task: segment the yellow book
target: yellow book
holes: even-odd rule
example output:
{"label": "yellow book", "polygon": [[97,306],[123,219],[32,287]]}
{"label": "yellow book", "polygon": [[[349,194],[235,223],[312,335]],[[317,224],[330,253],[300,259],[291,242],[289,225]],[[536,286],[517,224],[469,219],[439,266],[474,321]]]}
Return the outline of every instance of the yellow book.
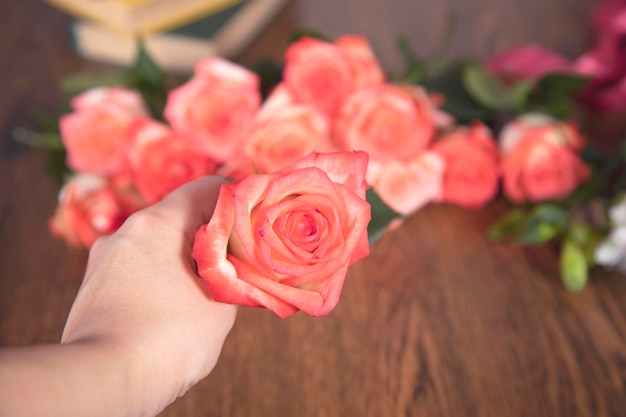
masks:
{"label": "yellow book", "polygon": [[111,31],[123,36],[134,37],[143,36],[158,32],[165,31],[181,26],[198,19],[218,12],[228,7],[242,2],[242,0],[43,0],[48,3],[78,18],[94,22],[106,27]]}
{"label": "yellow book", "polygon": [[[160,67],[168,71],[186,73],[191,72],[197,61],[208,56],[220,56],[233,59],[253,42],[256,37],[290,0],[248,0],[240,3],[171,31],[151,34],[143,37],[144,48]],[[79,55],[92,60],[124,66],[131,65],[137,53],[137,43],[135,39],[120,35],[94,23],[78,20],[72,26],[72,31],[75,49]]]}

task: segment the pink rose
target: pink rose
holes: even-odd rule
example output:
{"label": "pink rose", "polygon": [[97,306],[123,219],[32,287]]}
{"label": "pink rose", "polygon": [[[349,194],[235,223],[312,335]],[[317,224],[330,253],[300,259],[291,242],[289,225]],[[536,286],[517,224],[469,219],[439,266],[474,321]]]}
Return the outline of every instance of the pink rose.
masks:
{"label": "pink rose", "polygon": [[381,163],[370,159],[367,175],[367,181],[386,204],[395,211],[406,216],[411,215],[430,202],[439,199],[441,195],[444,169],[444,161],[440,156],[433,152],[426,151],[409,161],[404,162],[393,160]]}
{"label": "pink rose", "polygon": [[257,75],[241,67],[219,58],[209,58],[198,63],[195,76],[184,85],[170,91],[164,112],[164,116],[174,129],[191,138],[197,150],[205,153],[218,162],[223,162],[235,156],[241,149],[253,125],[253,122],[260,105],[259,81]]}
{"label": "pink rose", "polygon": [[604,0],[599,2],[592,15],[591,22],[596,34],[596,42],[592,49],[578,58],[575,64],[576,70],[585,75],[591,76],[592,80],[583,95],[584,102],[591,107],[601,110],[618,111],[626,109],[626,50],[624,44],[624,37],[626,33],[626,2],[622,0]]}
{"label": "pink rose", "polygon": [[504,80],[513,82],[524,79],[537,79],[551,73],[573,72],[572,65],[567,59],[557,53],[535,44],[527,44],[512,49],[498,55],[489,60],[486,65],[487,69],[492,73],[499,76]]}
{"label": "pink rose", "polygon": [[209,156],[197,152],[190,144],[189,139],[172,130],[164,124],[148,119],[137,121],[132,130],[132,143],[129,147],[127,156],[134,183],[147,202],[151,204],[160,200],[176,188],[199,177],[216,173],[217,165]]}
{"label": "pink rose", "polygon": [[314,316],[327,315],[337,304],[348,266],[369,254],[367,227],[370,217],[370,208],[365,199],[366,184],[364,179],[367,166],[367,154],[360,152],[342,152],[327,154],[313,154],[274,174],[252,175],[240,181],[222,185],[216,207],[210,222],[197,231],[192,254],[197,263],[199,275],[203,277],[214,299],[221,302],[268,308],[284,318],[300,310]]}
{"label": "pink rose", "polygon": [[560,122],[541,115],[528,114],[513,121],[504,127],[500,135],[500,140],[503,158],[502,168],[504,181],[504,192],[513,201],[517,203],[528,201],[535,202],[566,197],[591,176],[589,169],[579,157],[577,153],[584,145],[584,139],[572,124]]}
{"label": "pink rose", "polygon": [[379,161],[389,161],[394,160],[409,161],[425,150],[433,140],[437,127],[438,111],[421,88],[388,84],[382,84],[359,90],[350,96],[341,108],[334,125],[334,138],[340,149],[347,150],[363,150]]}
{"label": "pink rose", "polygon": [[344,36],[331,43],[311,38],[303,38],[289,46],[285,56],[286,64],[283,76],[285,85],[297,101],[310,104],[329,115],[333,115],[345,99],[353,92],[361,88],[382,83],[384,79],[383,73],[366,39],[355,36]]}
{"label": "pink rose", "polygon": [[457,128],[447,134],[434,144],[432,150],[441,156],[445,162],[442,200],[468,208],[479,208],[497,196],[499,181],[499,153],[492,134],[486,126],[481,123],[475,123],[471,126]]}
{"label": "pink rose", "polygon": [[246,155],[252,162],[258,173],[273,173],[303,158],[314,151],[321,152],[331,152],[335,150],[329,135],[329,123],[325,116],[312,106],[295,103],[293,98],[287,89],[283,86],[278,86],[267,100],[257,118],[254,128],[246,145]]}
{"label": "pink rose", "polygon": [[145,202],[133,188],[116,184],[101,176],[90,174],[78,174],[70,179],[63,187],[60,192],[58,205],[54,214],[49,223],[49,227],[53,235],[63,239],[71,246],[90,248],[98,237],[114,233],[130,215],[145,206]]}
{"label": "pink rose", "polygon": [[128,129],[136,119],[149,116],[140,95],[134,91],[121,88],[96,88],[87,91],[75,97],[72,102],[72,106],[75,111],[60,118],[60,129],[63,142],[67,152],[67,163],[69,167],[76,171],[113,175],[125,169],[124,150],[129,139]]}

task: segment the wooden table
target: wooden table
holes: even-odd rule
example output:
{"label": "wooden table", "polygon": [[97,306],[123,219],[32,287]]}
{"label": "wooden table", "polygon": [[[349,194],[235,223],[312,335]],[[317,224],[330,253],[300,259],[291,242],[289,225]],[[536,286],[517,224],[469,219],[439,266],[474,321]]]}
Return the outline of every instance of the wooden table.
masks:
{"label": "wooden table", "polygon": [[[595,271],[587,288],[577,296],[564,291],[556,275],[556,257],[549,247],[530,250],[485,241],[484,228],[504,207],[494,204],[483,210],[474,212],[437,204],[422,210],[376,244],[370,257],[356,264],[350,271],[339,306],[327,317],[311,318],[301,313],[284,321],[264,310],[241,308],[236,324],[225,345],[220,361],[212,374],[163,412],[161,416],[325,416],[329,417],[456,416],[626,416],[626,277]],[[0,1],[0,78],[2,85],[0,104],[1,147],[0,161],[0,346],[58,341],[71,304],[81,280],[87,253],[70,249],[49,235],[46,222],[54,210],[57,186],[45,173],[45,151],[31,149],[10,141],[10,130],[16,126],[33,126],[30,111],[39,108],[54,112],[61,107],[56,85],[61,76],[80,70],[103,68],[74,57],[67,34],[68,17],[35,0]],[[287,9],[242,60],[282,56],[282,40],[298,22],[298,2]]]}

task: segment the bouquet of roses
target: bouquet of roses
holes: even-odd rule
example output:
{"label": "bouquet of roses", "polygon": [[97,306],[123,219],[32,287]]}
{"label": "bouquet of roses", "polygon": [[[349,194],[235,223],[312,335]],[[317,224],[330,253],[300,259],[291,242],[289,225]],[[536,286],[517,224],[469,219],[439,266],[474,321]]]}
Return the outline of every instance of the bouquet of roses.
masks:
{"label": "bouquet of roses", "polygon": [[[606,212],[624,186],[614,178],[624,164],[622,152],[607,158],[592,151],[571,116],[578,103],[599,107],[624,106],[623,95],[605,91],[607,85],[621,85],[626,73],[626,60],[617,39],[625,32],[611,17],[626,13],[622,2],[606,0],[596,15],[599,45],[573,63],[534,44],[510,51],[485,63],[462,61],[444,68],[416,58],[405,43],[399,44],[407,59],[407,73],[402,81],[388,81],[365,37],[346,35],[332,41],[303,35],[288,46],[278,81],[268,87],[256,72],[213,56],[197,63],[193,77],[171,88],[149,58],[142,52],[133,69],[108,77],[108,86],[85,88],[84,77],[71,80],[84,88],[70,100],[71,110],[60,118],[58,138],[40,135],[34,142],[53,144],[68,167],[50,229],[72,245],[89,247],[98,236],[114,232],[132,212],[156,202],[178,186],[204,175],[221,175],[234,181],[223,187],[213,220],[197,234],[194,258],[213,293],[219,300],[269,308],[284,317],[300,309],[312,315],[326,314],[335,306],[348,265],[368,254],[366,226],[371,242],[395,220],[412,214],[431,202],[444,202],[475,210],[502,195],[514,208],[490,228],[489,236],[531,245],[555,240],[561,243],[561,273],[565,286],[578,291],[585,285],[589,268],[597,264],[625,264],[623,202]],[[33,142],[23,131],[22,139]]]}

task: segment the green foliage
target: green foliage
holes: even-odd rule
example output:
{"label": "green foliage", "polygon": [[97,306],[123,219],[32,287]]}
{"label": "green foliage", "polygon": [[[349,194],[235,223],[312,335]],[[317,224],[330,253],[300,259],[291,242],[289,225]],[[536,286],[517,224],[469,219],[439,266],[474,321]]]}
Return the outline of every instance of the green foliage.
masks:
{"label": "green foliage", "polygon": [[496,76],[492,75],[481,64],[475,63],[467,66],[463,74],[463,85],[471,97],[485,107],[495,111],[517,114],[534,111],[542,112],[560,119],[567,118],[573,111],[575,94],[581,91],[588,83],[588,78],[566,74],[549,74],[538,80],[520,80],[510,85],[506,84]]}
{"label": "green foliage", "polygon": [[520,208],[516,208],[509,211],[493,223],[488,230],[488,235],[491,240],[515,240],[524,232],[528,217],[526,211]]}
{"label": "green foliage", "polygon": [[520,243],[528,245],[538,244],[546,242],[560,235],[566,230],[569,218],[569,211],[555,204],[547,203],[537,205],[533,207],[527,220],[526,229],[520,239]]}
{"label": "green foliage", "polygon": [[545,76],[539,80],[528,99],[527,111],[539,111],[560,119],[564,119],[571,115],[574,108],[575,99],[575,95],[581,91],[586,87],[590,80],[589,78],[574,75],[553,73]]}
{"label": "green foliage", "polygon": [[54,130],[50,131],[34,132],[20,127],[13,129],[12,138],[17,142],[33,147],[53,149],[63,149],[63,145],[59,132]]}
{"label": "green foliage", "polygon": [[520,81],[509,86],[505,85],[500,79],[492,75],[481,65],[475,63],[467,66],[463,73],[463,84],[471,97],[485,107],[495,111],[502,111],[514,113],[523,113],[529,95],[535,86],[534,81],[524,80]]}
{"label": "green foliage", "polygon": [[264,60],[256,63],[248,68],[259,76],[261,93],[263,98],[267,98],[275,86],[280,83],[282,79],[283,65],[277,63],[273,61]]}
{"label": "green foliage", "polygon": [[406,68],[404,77],[402,78],[401,82],[411,84],[416,84],[422,81],[426,72],[425,63],[417,57],[410,47],[405,37],[399,36],[396,41],[396,44],[404,59]]}
{"label": "green foliage", "polygon": [[80,73],[71,75],[61,80],[61,91],[68,97],[73,97],[90,88],[111,86],[124,85],[129,85],[130,82],[127,70],[114,70],[114,71],[91,73]]}
{"label": "green foliage", "polygon": [[525,210],[521,208],[515,208],[504,215],[490,226],[488,232],[488,236],[494,240],[510,240],[523,245],[534,245],[543,243],[551,240],[563,234],[567,227],[569,219],[569,211],[558,205],[550,203],[545,203],[534,206],[531,210]]}
{"label": "green foliage", "polygon": [[442,109],[455,117],[458,123],[467,123],[477,119],[489,122],[495,119],[496,115],[495,111],[483,105],[470,95],[465,87],[463,79],[466,69],[475,64],[471,61],[460,61],[449,67],[435,76],[423,80],[422,84],[428,91],[435,92],[442,94],[445,98]]}
{"label": "green foliage", "polygon": [[588,267],[595,266],[595,252],[597,247],[603,240],[605,236],[600,230],[598,230],[591,225],[583,222],[571,223],[568,230],[569,237],[577,246],[581,248],[585,256]]}
{"label": "green foliage", "polygon": [[69,178],[72,174],[72,171],[67,167],[66,162],[66,152],[64,148],[60,149],[51,149],[48,155],[46,166],[46,168],[50,176],[60,185],[64,184]]}
{"label": "green foliage", "polygon": [[390,223],[394,220],[402,218],[402,215],[396,212],[383,202],[379,196],[371,188],[367,190],[366,198],[371,207],[371,220],[368,226],[368,235],[370,244],[374,243],[388,228]]}
{"label": "green foliage", "polygon": [[296,42],[303,38],[307,37],[321,40],[328,41],[328,40],[322,33],[315,29],[310,28],[308,29],[302,29],[293,31],[288,37],[287,42],[289,44]]}
{"label": "green foliage", "polygon": [[479,64],[470,64],[465,69],[463,73],[463,85],[475,100],[486,107],[493,110],[498,110],[507,109],[513,106],[512,100],[512,96],[508,88],[497,78],[491,75]]}
{"label": "green foliage", "polygon": [[560,255],[560,273],[563,284],[569,291],[578,292],[584,288],[588,280],[588,272],[589,270],[586,257],[583,249],[572,238],[566,238],[563,242]]}
{"label": "green foliage", "polygon": [[161,119],[164,107],[166,102],[168,90],[167,90],[165,73],[158,66],[147,53],[141,43],[139,46],[139,52],[134,64],[127,72],[129,82],[126,86],[138,90],[141,94],[152,113],[154,117]]}

